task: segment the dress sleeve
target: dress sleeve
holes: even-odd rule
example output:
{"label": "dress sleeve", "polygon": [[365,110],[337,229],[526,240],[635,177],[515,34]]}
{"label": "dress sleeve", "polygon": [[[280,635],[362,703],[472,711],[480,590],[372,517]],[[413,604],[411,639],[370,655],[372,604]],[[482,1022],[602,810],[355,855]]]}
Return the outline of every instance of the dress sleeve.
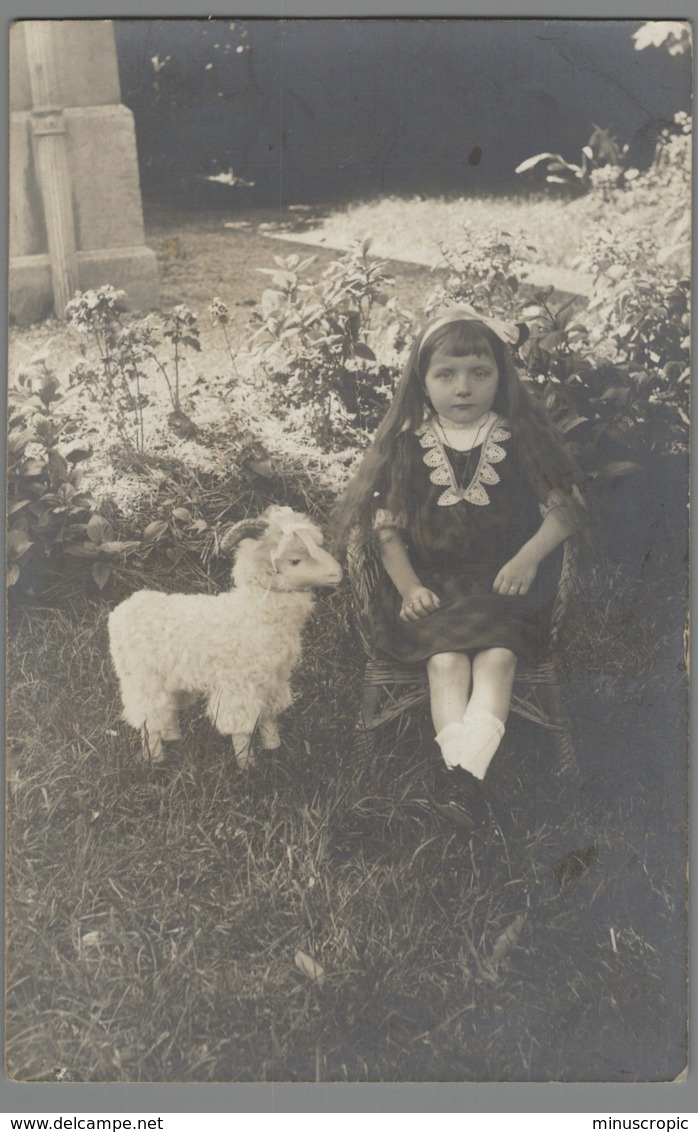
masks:
{"label": "dress sleeve", "polygon": [[379,492],[374,493],[373,508],[373,521],[372,526],[374,532],[391,529],[398,530],[404,529],[405,523],[400,517],[393,514],[385,505],[384,498]]}
{"label": "dress sleeve", "polygon": [[539,504],[541,516],[545,518],[549,512],[564,506],[569,505],[572,501],[579,507],[585,508],[584,499],[579,489],[576,485],[572,485],[568,490],[558,487],[550,489],[547,499]]}
{"label": "dress sleeve", "polygon": [[541,516],[544,518],[552,511],[563,505],[565,501],[565,494],[560,488],[556,488],[549,491],[546,501],[539,504]]}
{"label": "dress sleeve", "polygon": [[377,483],[373,494],[372,505],[372,526],[374,533],[383,530],[402,530],[405,526],[404,518],[394,514],[387,506],[388,486],[387,477],[383,474]]}

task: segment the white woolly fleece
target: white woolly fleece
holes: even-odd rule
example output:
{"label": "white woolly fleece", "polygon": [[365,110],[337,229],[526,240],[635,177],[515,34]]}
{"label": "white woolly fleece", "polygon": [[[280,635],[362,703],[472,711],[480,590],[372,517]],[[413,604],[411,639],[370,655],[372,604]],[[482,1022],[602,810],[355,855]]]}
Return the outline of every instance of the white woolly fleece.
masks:
{"label": "white woolly fleece", "polygon": [[244,586],[218,596],[166,594],[150,590],[136,592],[113,611],[109,620],[111,652],[121,687],[125,720],[134,727],[165,734],[175,728],[178,699],[187,694],[201,695],[208,699],[208,714],[220,734],[251,732],[260,716],[274,718],[291,704],[290,675],[301,654],[301,630],[313,607],[313,595],[304,591],[268,594],[258,587]]}

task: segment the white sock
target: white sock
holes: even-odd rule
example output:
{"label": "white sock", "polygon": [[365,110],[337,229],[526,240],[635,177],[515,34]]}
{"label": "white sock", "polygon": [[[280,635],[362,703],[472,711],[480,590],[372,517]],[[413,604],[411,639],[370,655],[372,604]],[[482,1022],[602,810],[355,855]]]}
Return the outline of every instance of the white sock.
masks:
{"label": "white sock", "polygon": [[464,744],[465,756],[459,764],[480,780],[484,778],[494,755],[499,746],[505,730],[503,722],[487,711],[469,703],[463,718],[463,737],[460,741]]}
{"label": "white sock", "polygon": [[436,741],[440,748],[445,762],[450,769],[463,764],[463,759],[468,755],[468,748],[466,742],[466,729],[462,722],[452,722],[445,726],[436,737]]}

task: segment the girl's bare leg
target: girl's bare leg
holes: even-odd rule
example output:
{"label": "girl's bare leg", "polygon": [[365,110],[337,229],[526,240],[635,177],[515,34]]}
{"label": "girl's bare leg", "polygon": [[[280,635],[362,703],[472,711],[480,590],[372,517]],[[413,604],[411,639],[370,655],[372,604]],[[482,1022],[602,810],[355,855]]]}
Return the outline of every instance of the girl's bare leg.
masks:
{"label": "girl's bare leg", "polygon": [[502,722],[506,721],[509,711],[517,661],[516,655],[510,650],[505,648],[490,648],[476,654],[472,662],[473,687],[470,702],[471,710],[476,708],[490,713]]}
{"label": "girl's bare leg", "polygon": [[464,756],[464,744],[465,730],[463,722],[463,714],[467,706],[471,679],[471,667],[469,658],[463,653],[443,653],[432,656],[427,663],[432,717],[436,733],[436,740],[447,767],[457,766]]}
{"label": "girl's bare leg", "polygon": [[461,724],[469,699],[471,679],[471,661],[465,653],[438,653],[428,659],[427,664],[432,718],[437,736],[448,725],[452,723]]}

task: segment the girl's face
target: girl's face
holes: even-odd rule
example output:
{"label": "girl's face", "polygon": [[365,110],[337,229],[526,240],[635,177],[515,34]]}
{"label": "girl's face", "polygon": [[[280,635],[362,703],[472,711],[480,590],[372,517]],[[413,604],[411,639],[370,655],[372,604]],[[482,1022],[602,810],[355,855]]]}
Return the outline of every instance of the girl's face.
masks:
{"label": "girl's face", "polygon": [[496,360],[488,346],[483,345],[481,352],[457,356],[436,352],[432,355],[424,380],[425,391],[436,413],[452,423],[471,424],[477,421],[491,409],[497,394],[499,383],[499,373]]}

